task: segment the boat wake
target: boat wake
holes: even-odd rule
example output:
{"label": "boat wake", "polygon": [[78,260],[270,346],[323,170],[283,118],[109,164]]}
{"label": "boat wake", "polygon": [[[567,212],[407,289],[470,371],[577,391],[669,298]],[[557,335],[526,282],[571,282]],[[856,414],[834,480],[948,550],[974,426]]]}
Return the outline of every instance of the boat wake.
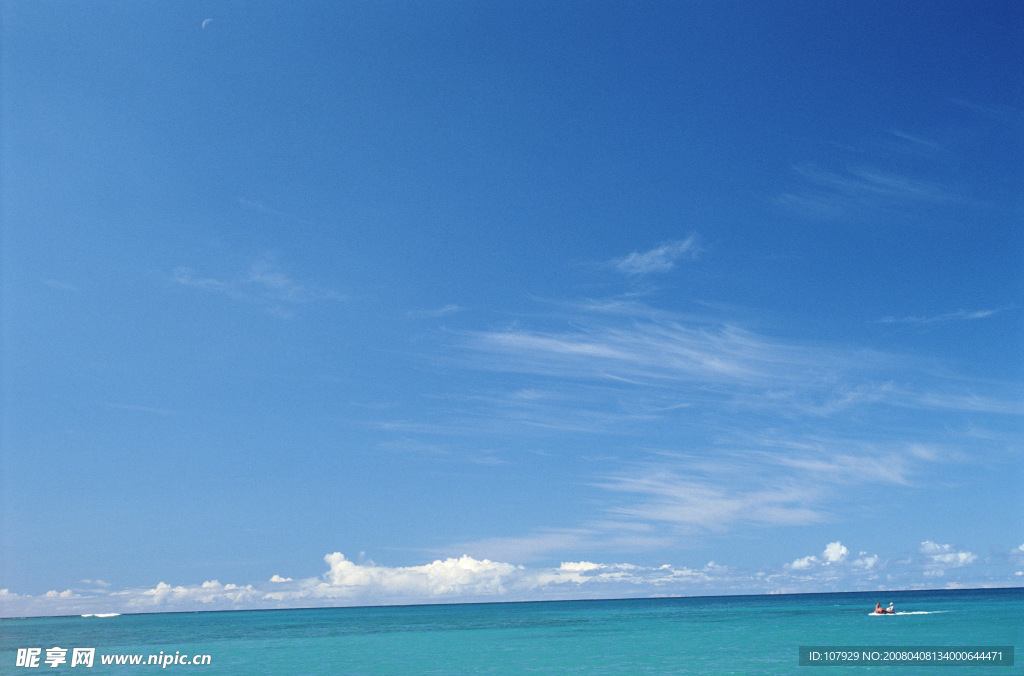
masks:
{"label": "boat wake", "polygon": [[889,616],[894,615],[898,616],[905,615],[916,615],[939,614],[949,612],[945,610],[939,611],[898,611],[894,613],[880,613],[870,612],[869,615],[874,616]]}

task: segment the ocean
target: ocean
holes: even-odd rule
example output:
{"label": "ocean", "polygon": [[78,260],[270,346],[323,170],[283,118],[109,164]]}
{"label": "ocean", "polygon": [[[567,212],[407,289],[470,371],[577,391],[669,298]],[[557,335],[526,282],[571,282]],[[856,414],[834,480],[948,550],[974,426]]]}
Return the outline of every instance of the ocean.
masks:
{"label": "ocean", "polygon": [[[1024,673],[1024,649],[1024,589],[921,591],[472,604],[148,614],[0,619],[0,673],[79,673],[332,674],[770,674],[939,673]],[[870,616],[876,602],[895,602],[897,615]],[[935,669],[936,660],[958,659],[961,665]],[[849,656],[876,661],[877,666],[856,666]]]}

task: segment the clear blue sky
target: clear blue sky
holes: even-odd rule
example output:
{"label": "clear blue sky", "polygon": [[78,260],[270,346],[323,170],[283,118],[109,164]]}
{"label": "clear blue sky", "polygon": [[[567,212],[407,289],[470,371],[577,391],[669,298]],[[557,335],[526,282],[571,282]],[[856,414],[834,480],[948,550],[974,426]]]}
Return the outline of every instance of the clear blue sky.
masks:
{"label": "clear blue sky", "polygon": [[2,3],[3,393],[0,612],[12,614],[466,600],[1018,585],[1024,583],[1024,233],[1024,7],[1018,2],[551,2],[10,2]]}

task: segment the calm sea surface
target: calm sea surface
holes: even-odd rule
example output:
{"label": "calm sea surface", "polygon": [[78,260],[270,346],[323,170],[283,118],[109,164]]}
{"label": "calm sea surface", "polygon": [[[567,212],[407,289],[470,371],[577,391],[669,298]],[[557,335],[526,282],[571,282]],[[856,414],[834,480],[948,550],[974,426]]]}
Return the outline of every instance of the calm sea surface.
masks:
{"label": "calm sea surface", "polygon": [[[278,674],[535,674],[628,674],[645,673],[762,674],[803,673],[809,676],[832,673],[1024,674],[1024,589],[864,593],[386,607],[120,615],[113,617],[79,617],[0,619],[0,673],[135,673]],[[1013,667],[799,667],[799,646],[1015,646],[1016,653]],[[138,654],[145,661],[152,654],[169,665],[102,665],[103,656]],[[71,666],[73,648],[95,648],[92,666]],[[18,667],[18,651],[39,648],[38,667]],[[897,616],[869,616],[875,602],[896,602]],[[209,655],[209,665],[174,665],[174,656]],[[51,668],[46,662],[48,649],[66,648],[65,662]]]}

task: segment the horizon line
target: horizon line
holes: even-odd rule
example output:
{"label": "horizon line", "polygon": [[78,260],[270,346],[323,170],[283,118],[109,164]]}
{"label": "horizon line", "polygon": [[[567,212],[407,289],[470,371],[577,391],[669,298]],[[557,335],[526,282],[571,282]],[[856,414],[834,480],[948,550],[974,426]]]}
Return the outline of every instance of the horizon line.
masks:
{"label": "horizon line", "polygon": [[[472,601],[456,602],[347,605],[304,606],[273,608],[248,608],[193,610],[176,610],[114,613],[100,619],[124,616],[245,612],[270,612],[316,610],[347,610],[393,608],[500,605],[538,603],[574,603],[636,601],[664,601],[688,599],[752,598],[757,597],[819,596],[849,594],[865,595],[872,594],[941,593],[1018,590],[1024,592],[1024,585],[1018,586],[969,587],[961,588],[926,588],[922,589],[904,588],[867,590],[800,592],[715,594],[682,595],[659,595],[591,598]],[[0,616],[0,620],[83,618],[96,617],[98,613],[83,613],[81,614],[51,615]]]}

